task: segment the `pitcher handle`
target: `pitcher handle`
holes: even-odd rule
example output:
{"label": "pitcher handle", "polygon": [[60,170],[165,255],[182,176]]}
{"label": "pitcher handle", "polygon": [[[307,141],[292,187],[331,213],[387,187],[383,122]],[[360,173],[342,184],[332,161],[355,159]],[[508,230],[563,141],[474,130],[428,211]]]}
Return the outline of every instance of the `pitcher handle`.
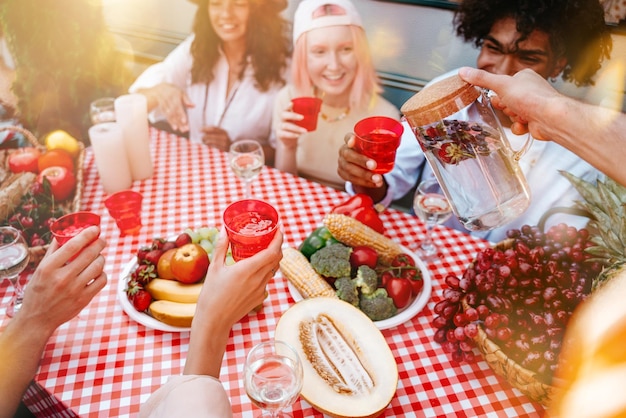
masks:
{"label": "pitcher handle", "polygon": [[530,131],[526,140],[523,146],[518,150],[513,152],[513,158],[515,162],[519,162],[519,161],[524,154],[529,150],[534,140],[535,139],[531,136]]}
{"label": "pitcher handle", "polygon": [[[513,152],[513,160],[518,163],[521,158],[530,148],[534,140],[533,136],[529,132],[526,140],[522,147],[518,150]],[[491,90],[484,88],[481,89],[481,93],[488,102],[491,109],[494,110],[491,101],[491,95],[496,93]]]}

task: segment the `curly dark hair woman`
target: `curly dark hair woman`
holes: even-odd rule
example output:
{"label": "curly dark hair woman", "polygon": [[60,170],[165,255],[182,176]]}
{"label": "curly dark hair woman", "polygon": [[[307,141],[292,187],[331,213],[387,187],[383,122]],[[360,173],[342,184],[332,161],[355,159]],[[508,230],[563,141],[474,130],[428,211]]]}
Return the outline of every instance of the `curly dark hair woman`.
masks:
{"label": "curly dark hair woman", "polygon": [[453,19],[457,34],[468,42],[472,42],[478,47],[482,47],[485,38],[490,32],[495,22],[508,18],[514,19],[520,36],[516,43],[526,40],[534,30],[547,34],[553,52],[558,56],[565,57],[567,62],[561,74],[562,80],[574,83],[578,86],[594,85],[593,77],[600,68],[604,59],[609,58],[612,47],[611,33],[604,20],[604,10],[597,0],[463,0]]}
{"label": "curly dark hair woman", "polygon": [[63,129],[88,142],[87,131],[91,124],[89,116],[89,105],[91,101],[104,96],[114,96],[124,93],[131,81],[130,74],[106,26],[100,2],[89,0],[55,0],[44,5],[38,0],[7,0],[0,3],[0,23],[15,65],[15,80],[11,88],[18,101],[16,105],[19,117],[24,126],[39,136],[55,129]]}
{"label": "curly dark hair woman", "polygon": [[[286,36],[290,28],[290,23],[279,15],[287,3],[281,0],[250,0],[250,7],[249,26],[246,32],[247,55],[251,56],[251,62],[254,69],[255,78],[261,91],[266,91],[272,83],[284,84],[283,76],[291,50],[290,38]],[[199,0],[194,20],[193,27],[195,38],[191,48],[191,53],[193,57],[192,82],[210,83],[214,78],[213,69],[219,57],[219,48],[221,41],[214,29],[207,12],[210,0]]]}

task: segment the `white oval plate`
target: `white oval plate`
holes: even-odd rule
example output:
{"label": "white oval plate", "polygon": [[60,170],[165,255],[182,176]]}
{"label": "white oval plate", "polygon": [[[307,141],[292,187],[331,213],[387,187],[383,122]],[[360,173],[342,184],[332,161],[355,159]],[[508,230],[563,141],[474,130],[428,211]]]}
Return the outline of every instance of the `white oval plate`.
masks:
{"label": "white oval plate", "polygon": [[125,265],[120,275],[118,282],[118,287],[117,291],[118,299],[125,313],[132,319],[148,328],[169,332],[189,332],[191,328],[189,327],[177,327],[169,325],[159,321],[151,316],[145,313],[137,311],[129,300],[125,291],[128,279],[132,271],[137,266],[136,259],[133,259]]}
{"label": "white oval plate", "polygon": [[[392,328],[397,326],[411,319],[421,311],[427,303],[430,298],[432,287],[432,283],[429,271],[425,263],[414,253],[406,247],[401,246],[403,252],[411,256],[415,262],[417,267],[421,269],[424,285],[420,294],[414,299],[412,303],[392,317],[384,320],[377,321],[373,321],[376,326],[381,330]],[[288,280],[288,289],[293,299],[297,302],[303,299],[298,290]]]}

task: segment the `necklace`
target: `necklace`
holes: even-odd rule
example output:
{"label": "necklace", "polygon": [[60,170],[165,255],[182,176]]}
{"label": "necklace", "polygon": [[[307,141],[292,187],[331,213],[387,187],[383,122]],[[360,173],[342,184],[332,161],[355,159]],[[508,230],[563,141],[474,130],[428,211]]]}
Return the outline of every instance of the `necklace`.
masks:
{"label": "necklace", "polygon": [[338,115],[334,117],[330,117],[324,113],[320,111],[320,115],[322,119],[330,123],[339,121],[344,119],[348,115],[350,111],[350,107],[347,107],[343,112]]}

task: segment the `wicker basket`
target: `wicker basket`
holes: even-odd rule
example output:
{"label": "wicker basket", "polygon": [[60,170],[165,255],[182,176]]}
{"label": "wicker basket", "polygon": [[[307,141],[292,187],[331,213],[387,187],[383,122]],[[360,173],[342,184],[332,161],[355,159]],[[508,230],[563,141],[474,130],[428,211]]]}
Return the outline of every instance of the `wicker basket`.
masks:
{"label": "wicker basket", "polygon": [[[538,378],[536,373],[529,370],[523,367],[507,356],[498,345],[494,341],[490,340],[483,328],[479,326],[477,335],[474,340],[483,357],[493,371],[505,378],[511,385],[519,390],[533,400],[547,406],[550,403],[553,392],[553,387],[544,383]],[[493,246],[495,249],[504,250],[511,247],[513,240],[505,240]],[[469,306],[463,299],[463,307],[465,311]]]}
{"label": "wicker basket", "polygon": [[[82,196],[83,180],[83,168],[85,150],[83,144],[79,141],[79,152],[74,162],[75,168],[76,188],[73,197],[59,204],[65,213],[75,212],[80,210],[80,204]],[[11,131],[21,133],[26,139],[32,147],[38,148],[42,152],[46,150],[45,146],[41,144],[31,132],[21,127],[10,125],[0,127],[0,132]],[[43,246],[30,247],[30,261],[31,265],[37,265],[43,257],[47,249],[48,245]],[[16,151],[16,149],[10,149],[4,151],[1,156],[4,160],[0,162],[3,168],[8,172],[8,157],[11,153]],[[2,218],[0,222],[4,221]]]}

